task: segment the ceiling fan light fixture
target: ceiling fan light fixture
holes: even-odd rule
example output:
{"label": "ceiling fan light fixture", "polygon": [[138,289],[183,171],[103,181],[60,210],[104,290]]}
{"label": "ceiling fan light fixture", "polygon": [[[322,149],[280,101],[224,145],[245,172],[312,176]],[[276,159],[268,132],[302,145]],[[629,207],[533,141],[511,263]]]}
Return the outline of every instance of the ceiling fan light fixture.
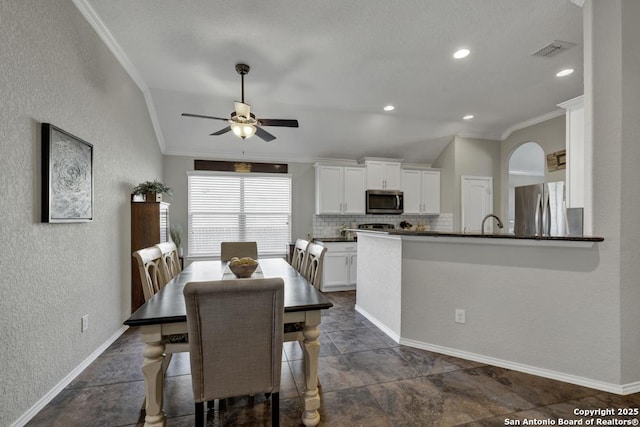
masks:
{"label": "ceiling fan light fixture", "polygon": [[235,135],[243,139],[249,138],[254,135],[256,131],[256,127],[252,124],[238,123],[231,123],[230,127]]}

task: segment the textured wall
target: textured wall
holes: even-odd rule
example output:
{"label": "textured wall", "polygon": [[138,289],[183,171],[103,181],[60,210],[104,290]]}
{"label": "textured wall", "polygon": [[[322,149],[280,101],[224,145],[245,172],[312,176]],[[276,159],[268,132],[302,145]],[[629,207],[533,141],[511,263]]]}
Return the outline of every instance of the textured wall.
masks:
{"label": "textured wall", "polygon": [[[131,187],[140,181],[162,176],[162,159],[141,93],[89,25],[69,0],[3,0],[0,5],[0,163],[0,231],[3,241],[0,251],[0,361],[0,425],[9,426],[122,327],[122,321],[128,316],[130,269],[130,214],[128,197]],[[40,224],[40,122],[50,122],[94,144],[95,221],[81,224]],[[83,314],[89,314],[89,331],[80,333],[80,319]]]}

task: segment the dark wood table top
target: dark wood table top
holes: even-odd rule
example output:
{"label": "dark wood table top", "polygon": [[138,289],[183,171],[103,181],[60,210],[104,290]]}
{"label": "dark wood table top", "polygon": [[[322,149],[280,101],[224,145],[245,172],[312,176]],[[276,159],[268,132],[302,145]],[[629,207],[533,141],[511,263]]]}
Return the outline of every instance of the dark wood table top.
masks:
{"label": "dark wood table top", "polygon": [[[184,286],[190,282],[221,280],[227,264],[221,261],[195,261],[169,282],[155,295],[130,316],[123,324],[130,326],[137,326],[169,323],[186,322],[186,308],[183,293]],[[289,264],[284,259],[278,258],[258,259],[263,276],[267,278],[280,277],[284,280],[285,290],[285,312],[290,312],[329,309],[333,304],[322,293],[317,290]]]}

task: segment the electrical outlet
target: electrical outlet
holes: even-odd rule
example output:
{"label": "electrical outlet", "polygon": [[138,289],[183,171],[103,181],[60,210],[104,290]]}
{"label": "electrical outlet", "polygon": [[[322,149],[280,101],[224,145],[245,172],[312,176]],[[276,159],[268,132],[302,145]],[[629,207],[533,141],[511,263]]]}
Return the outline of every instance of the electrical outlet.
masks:
{"label": "electrical outlet", "polygon": [[85,315],[81,317],[81,332],[85,332],[88,329],[89,325],[89,321],[88,314]]}
{"label": "electrical outlet", "polygon": [[455,322],[464,324],[465,322],[466,324],[466,311],[463,309],[455,309]]}

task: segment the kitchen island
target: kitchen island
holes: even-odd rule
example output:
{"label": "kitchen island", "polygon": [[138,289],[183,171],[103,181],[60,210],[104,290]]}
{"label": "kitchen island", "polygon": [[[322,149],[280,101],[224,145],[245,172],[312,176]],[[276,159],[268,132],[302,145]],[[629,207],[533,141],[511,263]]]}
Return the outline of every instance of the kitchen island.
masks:
{"label": "kitchen island", "polygon": [[492,235],[420,232],[405,230],[393,230],[384,232],[358,231],[358,286],[356,309],[399,343],[419,348],[621,394],[625,392],[614,368],[621,337],[594,332],[615,328],[618,299],[604,284],[609,278],[607,269],[600,268],[600,254],[604,239],[597,237],[522,237],[500,234]]}

